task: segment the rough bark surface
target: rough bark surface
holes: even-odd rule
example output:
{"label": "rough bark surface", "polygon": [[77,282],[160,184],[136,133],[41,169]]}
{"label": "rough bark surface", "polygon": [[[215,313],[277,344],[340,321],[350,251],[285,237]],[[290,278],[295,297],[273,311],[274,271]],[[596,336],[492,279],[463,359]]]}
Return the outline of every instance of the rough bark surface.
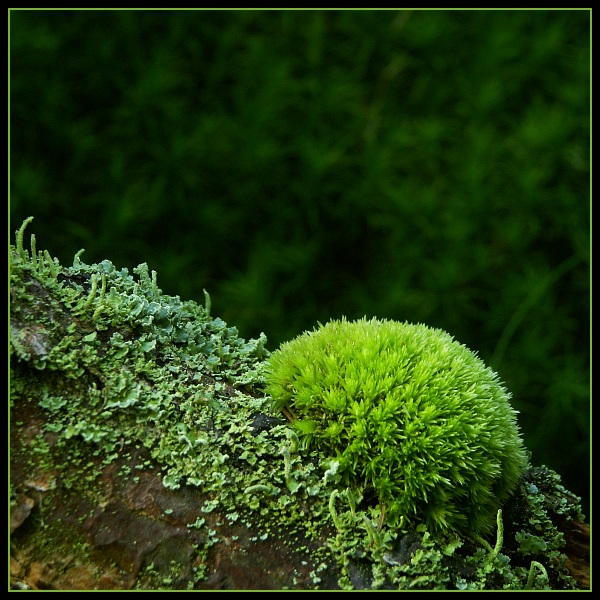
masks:
{"label": "rough bark surface", "polygon": [[[313,588],[309,573],[319,565],[312,564],[304,542],[302,551],[297,552],[280,542],[294,534],[285,527],[265,540],[260,540],[261,530],[242,524],[229,524],[219,509],[205,515],[199,511],[206,499],[201,490],[188,486],[173,491],[164,487],[160,473],[148,469],[135,470],[136,478],[118,476],[126,466],[127,470],[143,463],[135,452],[129,458],[121,458],[100,470],[87,496],[79,491],[72,493],[61,483],[72,474],[46,467],[32,470],[25,444],[12,451],[11,484],[20,491],[11,512],[11,584],[14,589],[188,589],[252,589]],[[32,405],[25,404],[13,413],[13,420],[27,423],[24,433],[33,439],[43,431],[43,414]],[[334,564],[330,564],[320,585],[335,589],[339,572]],[[207,544],[207,531],[219,529],[219,541],[204,552],[197,552]],[[325,543],[330,531],[323,531],[323,539],[310,542],[312,550]],[[201,529],[187,527],[200,515],[206,520]],[[68,456],[57,455],[53,459],[58,465],[68,461]],[[13,432],[13,439],[21,438],[23,433]]]}

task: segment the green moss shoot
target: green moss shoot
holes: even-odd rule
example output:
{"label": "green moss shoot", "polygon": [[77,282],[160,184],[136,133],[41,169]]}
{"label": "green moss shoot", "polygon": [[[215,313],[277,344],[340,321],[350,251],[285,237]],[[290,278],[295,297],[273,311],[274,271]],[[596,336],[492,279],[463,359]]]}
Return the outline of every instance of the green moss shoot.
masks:
{"label": "green moss shoot", "polygon": [[434,530],[452,530],[474,535],[488,532],[493,528],[498,510],[513,490],[528,462],[509,394],[500,382],[498,376],[471,351],[444,331],[423,325],[365,318],[354,322],[332,321],[283,345],[268,358],[267,391],[274,398],[276,407],[288,413],[305,444],[335,457],[348,484],[374,494],[385,509],[387,522],[394,524],[404,518],[423,523]]}

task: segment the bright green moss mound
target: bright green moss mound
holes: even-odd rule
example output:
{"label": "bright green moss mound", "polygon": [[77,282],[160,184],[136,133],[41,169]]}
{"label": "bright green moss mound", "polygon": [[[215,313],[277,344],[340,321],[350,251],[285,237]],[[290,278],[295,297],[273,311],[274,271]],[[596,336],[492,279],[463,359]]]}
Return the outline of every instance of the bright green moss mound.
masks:
{"label": "bright green moss mound", "polygon": [[455,530],[475,534],[487,532],[493,527],[498,509],[510,494],[527,462],[514,411],[509,402],[509,395],[496,374],[472,352],[443,331],[419,325],[367,318],[355,322],[333,321],[282,345],[269,359],[266,389],[280,409],[286,409],[306,444],[330,454],[339,462],[339,469],[349,484],[374,493],[385,508],[387,521],[393,523],[405,519],[425,522],[432,529]]}

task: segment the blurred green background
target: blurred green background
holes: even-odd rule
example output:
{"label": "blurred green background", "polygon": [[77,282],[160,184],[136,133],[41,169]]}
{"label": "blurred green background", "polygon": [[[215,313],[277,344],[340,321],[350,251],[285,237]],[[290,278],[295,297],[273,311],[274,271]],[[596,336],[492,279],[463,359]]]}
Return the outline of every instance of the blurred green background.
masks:
{"label": "blurred green background", "polygon": [[589,10],[423,11],[358,10],[88,11],[10,11],[10,232],[31,214],[38,245],[69,265],[75,252],[85,247],[84,262],[110,260],[121,268],[148,262],[164,292],[203,303],[203,287],[211,293],[213,311],[248,338],[266,332],[270,349],[329,318],[371,316],[425,323],[448,331],[497,370],[511,393],[534,465],[545,464],[560,472],[567,487],[589,501],[590,231],[590,14]]}

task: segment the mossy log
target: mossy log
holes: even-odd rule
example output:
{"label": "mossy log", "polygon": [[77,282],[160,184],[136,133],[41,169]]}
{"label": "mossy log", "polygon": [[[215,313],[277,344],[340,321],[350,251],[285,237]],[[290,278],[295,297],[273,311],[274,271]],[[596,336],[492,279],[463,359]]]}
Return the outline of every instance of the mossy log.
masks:
{"label": "mossy log", "polygon": [[589,534],[576,496],[564,489],[557,474],[544,467],[528,469],[498,516],[498,527],[489,538],[430,533],[421,522],[390,528],[376,499],[344,484],[333,457],[306,450],[264,390],[265,337],[247,341],[221,320],[211,316],[209,295],[202,304],[162,294],[155,274],[142,264],[131,274],[107,261],[87,266],[77,254],[71,267],[63,267],[47,252],[37,252],[33,235],[29,251],[23,245],[25,221],[11,250],[11,368],[10,379],[11,589],[246,589],[585,589],[589,587]]}

